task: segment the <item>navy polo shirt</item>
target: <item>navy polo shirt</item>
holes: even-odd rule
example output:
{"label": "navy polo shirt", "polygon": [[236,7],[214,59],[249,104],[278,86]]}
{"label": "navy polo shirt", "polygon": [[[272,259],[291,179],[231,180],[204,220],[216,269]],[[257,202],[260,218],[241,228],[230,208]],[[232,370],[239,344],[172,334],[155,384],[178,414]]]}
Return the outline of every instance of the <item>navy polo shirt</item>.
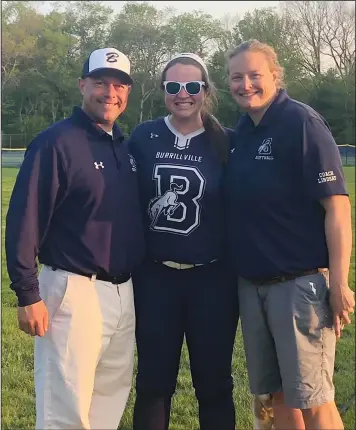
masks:
{"label": "navy polo shirt", "polygon": [[328,253],[325,234],[325,211],[319,200],[334,195],[347,195],[342,165],[339,151],[325,120],[309,106],[289,98],[285,90],[281,90],[259,123],[256,127],[248,114],[243,115],[238,124],[235,146],[231,149],[224,186],[227,208],[227,219],[230,261],[239,275],[246,278],[272,277],[284,274],[291,274],[320,267],[328,267]]}
{"label": "navy polo shirt", "polygon": [[36,257],[44,264],[76,273],[91,274],[96,273],[113,276],[132,271],[142,259],[144,251],[143,228],[139,205],[135,163],[128,151],[128,142],[124,140],[119,128],[115,124],[112,137],[94,123],[80,107],[75,107],[70,117],[51,126],[38,135],[29,145],[12,193],[6,220],[6,249],[7,265],[12,287],[17,294],[20,307],[40,301],[38,286]]}

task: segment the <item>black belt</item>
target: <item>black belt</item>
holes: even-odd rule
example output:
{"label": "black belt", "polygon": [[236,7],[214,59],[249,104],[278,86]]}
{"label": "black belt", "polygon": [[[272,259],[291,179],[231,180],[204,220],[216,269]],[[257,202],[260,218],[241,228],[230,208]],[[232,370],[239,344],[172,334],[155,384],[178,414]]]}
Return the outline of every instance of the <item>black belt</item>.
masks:
{"label": "black belt", "polygon": [[[105,274],[88,274],[75,270],[69,270],[69,272],[75,273],[75,274],[87,277],[91,279],[95,279],[116,284],[121,284],[126,282],[131,278],[131,274],[130,272],[126,272],[113,276],[112,276]],[[65,269],[60,269],[62,268],[52,266],[52,270],[54,270],[54,271],[58,269],[68,271]]]}
{"label": "black belt", "polygon": [[308,270],[299,272],[292,274],[285,274],[277,276],[272,277],[260,278],[247,278],[249,279],[247,280],[256,285],[270,285],[283,282],[289,281],[297,278],[303,276],[310,275],[318,273],[324,272],[328,269],[310,269],[312,270]]}

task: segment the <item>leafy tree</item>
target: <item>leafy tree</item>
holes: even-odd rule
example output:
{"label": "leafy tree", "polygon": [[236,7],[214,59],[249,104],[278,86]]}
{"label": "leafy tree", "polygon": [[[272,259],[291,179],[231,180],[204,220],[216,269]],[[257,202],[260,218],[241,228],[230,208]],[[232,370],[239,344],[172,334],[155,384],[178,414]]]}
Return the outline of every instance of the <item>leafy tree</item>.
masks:
{"label": "leafy tree", "polygon": [[56,2],[56,9],[60,11],[64,5],[64,24],[61,30],[67,34],[74,37],[75,42],[72,43],[72,54],[83,60],[88,56],[90,52],[96,49],[104,47],[106,45],[110,29],[113,22],[114,11],[109,7],[105,6],[99,1],[70,1],[66,2]]}
{"label": "leafy tree", "polygon": [[227,83],[227,51],[243,41],[254,38],[273,46],[286,73],[286,81],[289,95],[312,106],[326,118],[338,143],[354,144],[355,126],[355,79],[354,7],[343,1],[317,2],[285,2],[282,14],[271,8],[261,9],[246,13],[243,17],[227,15],[220,21],[200,11],[178,14],[172,7],[161,10],[146,2],[127,2],[118,14],[98,1],[45,2],[52,5],[50,14],[39,13],[38,6],[44,2],[8,1],[2,3],[2,132],[27,134],[27,142],[43,128],[69,115],[74,105],[82,103],[77,83],[84,60],[93,49],[112,45],[127,54],[131,61],[134,83],[128,108],[118,121],[124,132],[128,134],[139,122],[166,114],[163,94],[159,86],[160,74],[167,61],[178,52],[195,52],[206,61],[211,77],[217,89],[217,103],[214,114],[226,126],[234,127],[241,113],[230,95]]}
{"label": "leafy tree", "polygon": [[221,22],[217,19],[213,19],[211,15],[197,11],[190,13],[186,13],[176,16],[171,19],[170,24],[175,36],[176,48],[177,52],[192,52],[197,54],[206,60],[218,46],[218,42],[223,32],[223,27]]}
{"label": "leafy tree", "polygon": [[129,118],[132,125],[133,126],[149,117],[149,109],[145,109],[145,104],[149,105],[151,96],[157,89],[157,77],[164,64],[168,61],[174,51],[174,46],[175,42],[174,35],[166,19],[165,11],[159,11],[154,7],[146,3],[129,2],[131,3],[126,3],[121,13],[117,15],[111,28],[108,43],[118,47],[122,51],[130,56],[133,73],[134,83],[133,91],[130,98],[133,103],[131,103],[125,116]]}
{"label": "leafy tree", "polygon": [[271,45],[275,50],[278,56],[279,61],[284,68],[287,82],[296,81],[302,77],[302,71],[300,67],[300,58],[297,45],[293,35],[292,26],[295,24],[290,20],[288,16],[281,16],[273,8],[264,8],[262,9],[256,9],[251,12],[247,12],[242,20],[238,22],[234,29],[235,33],[234,36],[236,45],[244,41],[251,39],[256,39],[264,43]]}

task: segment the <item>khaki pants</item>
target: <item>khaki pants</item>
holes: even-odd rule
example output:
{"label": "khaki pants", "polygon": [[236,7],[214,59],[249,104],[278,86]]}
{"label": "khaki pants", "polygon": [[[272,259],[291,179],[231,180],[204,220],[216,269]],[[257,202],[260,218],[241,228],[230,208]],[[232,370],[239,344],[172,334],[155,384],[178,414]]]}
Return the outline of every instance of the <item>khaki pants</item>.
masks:
{"label": "khaki pants", "polygon": [[35,338],[35,379],[36,401],[36,429],[117,429],[128,398],[132,382],[135,333],[135,318],[132,283],[131,279],[123,284],[115,285],[111,283],[91,279],[61,270],[54,271],[45,265],[39,276],[40,294],[49,311],[49,329],[45,336]]}

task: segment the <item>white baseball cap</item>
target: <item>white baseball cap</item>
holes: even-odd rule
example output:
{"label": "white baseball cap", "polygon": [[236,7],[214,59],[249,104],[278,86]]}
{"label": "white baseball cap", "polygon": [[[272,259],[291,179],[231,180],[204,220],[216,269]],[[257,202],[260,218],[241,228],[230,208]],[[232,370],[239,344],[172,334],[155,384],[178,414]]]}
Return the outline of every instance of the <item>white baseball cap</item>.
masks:
{"label": "white baseball cap", "polygon": [[119,77],[124,79],[124,83],[132,85],[133,81],[130,75],[130,62],[127,56],[121,52],[114,48],[109,47],[92,51],[88,58],[85,62],[83,66],[82,74],[82,78],[84,78],[103,71],[112,72],[116,72]]}
{"label": "white baseball cap", "polygon": [[191,53],[180,53],[171,58],[167,64],[167,65],[174,60],[181,58],[190,58],[194,60],[202,66],[208,76],[208,71],[207,67],[204,62],[197,54]]}

